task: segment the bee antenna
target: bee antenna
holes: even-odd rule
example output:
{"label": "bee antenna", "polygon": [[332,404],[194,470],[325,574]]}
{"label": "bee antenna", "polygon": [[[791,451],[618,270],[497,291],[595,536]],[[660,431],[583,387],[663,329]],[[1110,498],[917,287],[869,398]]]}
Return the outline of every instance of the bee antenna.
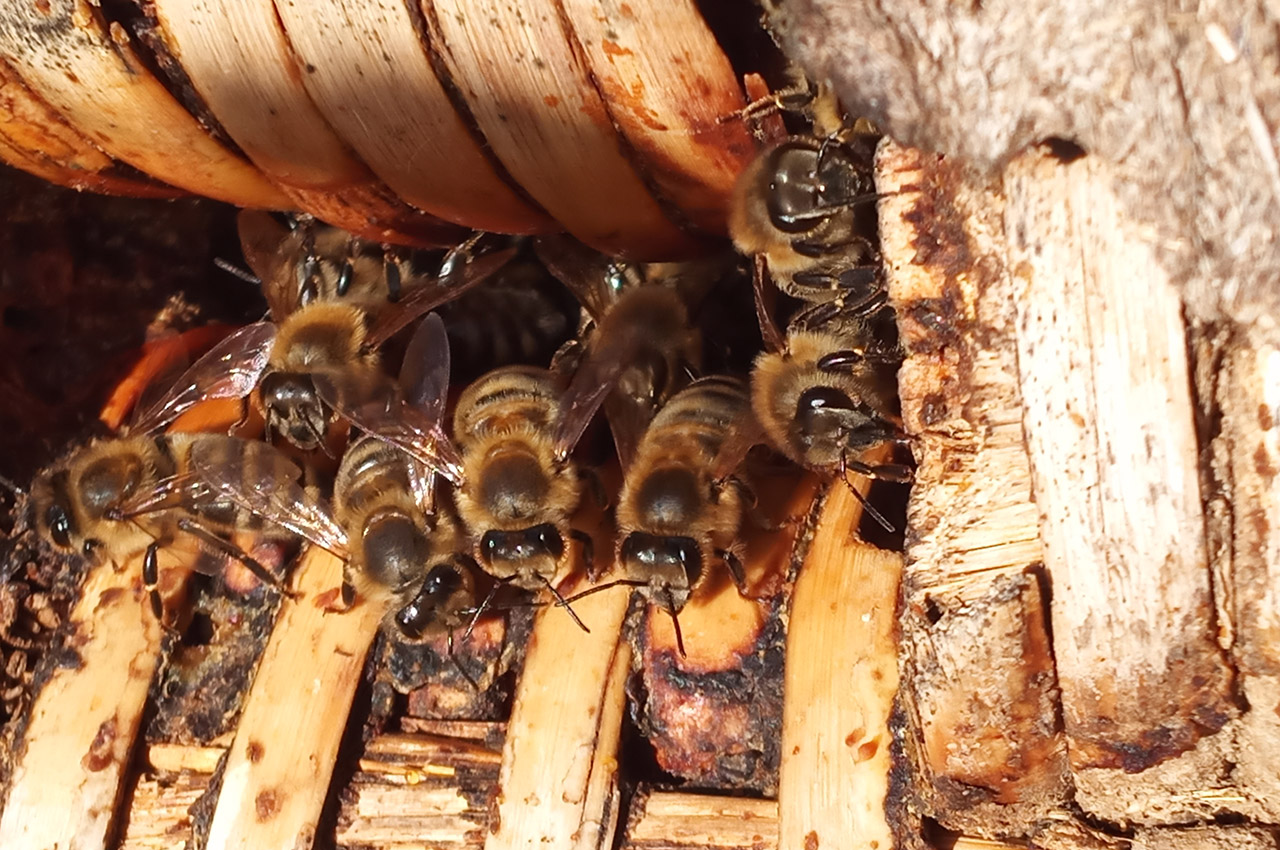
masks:
{"label": "bee antenna", "polygon": [[17,484],[7,477],[0,475],[0,485],[8,489],[15,494],[15,496],[25,497],[27,493],[25,489]]}
{"label": "bee antenna", "polygon": [[848,477],[847,459],[843,450],[840,456],[840,474],[844,483],[862,506],[866,514],[870,516],[889,534],[895,533],[896,529],[883,515],[872,506],[866,498],[854,485]]}
{"label": "bee antenna", "polygon": [[477,692],[481,690],[478,683],[464,668],[454,651],[453,628],[447,631],[446,644],[447,655],[454,666],[458,671]]}
{"label": "bee antenna", "polygon": [[553,594],[557,601],[557,606],[563,606],[569,615],[580,628],[586,633],[590,634],[590,629],[585,625],[574,611],[568,602],[549,580],[544,576],[543,581]]}
{"label": "bee antenna", "polygon": [[682,633],[675,607],[674,597],[669,587],[666,587],[665,594],[671,616],[676,640],[677,648],[682,658],[687,657],[683,640]]}
{"label": "bee antenna", "polygon": [[257,276],[246,270],[220,257],[214,258],[213,262],[216,267],[247,283],[257,286],[261,286],[261,281]]}
{"label": "bee antenna", "polygon": [[647,582],[631,579],[616,579],[611,581],[592,587],[571,596],[556,603],[558,605],[568,605],[583,598],[621,585],[626,586],[637,587],[644,586]]}
{"label": "bee antenna", "polygon": [[[465,641],[470,637],[480,617],[485,611],[490,609],[491,604],[498,591],[499,587],[505,584],[509,584],[514,577],[513,575],[504,579],[497,579],[480,605],[476,608],[467,628],[464,633],[462,640]],[[451,631],[450,638],[453,636]]]}

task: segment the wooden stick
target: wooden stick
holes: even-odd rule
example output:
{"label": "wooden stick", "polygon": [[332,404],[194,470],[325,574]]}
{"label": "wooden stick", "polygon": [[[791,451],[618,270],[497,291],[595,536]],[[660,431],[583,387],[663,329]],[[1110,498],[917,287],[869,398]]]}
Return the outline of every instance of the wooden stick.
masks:
{"label": "wooden stick", "polygon": [[461,119],[432,68],[407,4],[390,0],[285,2],[275,4],[294,51],[309,71],[301,81],[331,125],[402,199],[439,217],[477,229],[521,233],[545,232],[556,227],[549,217],[535,209],[507,185]]}
{"label": "wooden stick", "polygon": [[[113,826],[127,768],[160,652],[163,629],[150,612],[142,579],[142,554],[116,570],[109,562],[91,571],[70,617],[72,628],[64,648],[50,654],[51,672],[32,704],[30,718],[0,819],[0,845],[8,850],[47,850],[54,847],[87,850],[105,847]],[[170,606],[181,597],[179,570],[166,569],[163,575]]]}
{"label": "wooden stick", "polygon": [[711,234],[725,234],[728,200],[736,178],[754,156],[756,144],[741,120],[725,121],[745,105],[734,69],[693,1],[605,5],[591,0],[566,0],[563,6],[577,44],[598,85],[614,125],[637,154],[638,166],[662,199],[672,203],[696,226]]}
{"label": "wooden stick", "polygon": [[697,245],[666,217],[620,148],[618,136],[586,66],[574,52],[555,1],[533,0],[515,5],[495,0],[420,0],[432,49],[465,99],[475,121],[494,152],[515,180],[574,236],[603,252],[636,258],[667,259],[696,252]]}
{"label": "wooden stick", "polygon": [[331,610],[342,579],[342,561],[314,546],[303,555],[295,581],[298,598],[286,600],[256,674],[225,766],[206,845],[209,849],[244,848],[267,850],[310,846],[327,793],[338,750],[366,654],[376,634],[383,611],[361,599],[345,613]]}
{"label": "wooden stick", "polygon": [[1236,808],[1268,823],[1280,820],[1280,774],[1274,769],[1280,757],[1280,639],[1280,475],[1280,343],[1260,329],[1235,329],[1220,333],[1200,332],[1200,399],[1220,414],[1219,431],[1210,446],[1214,490],[1211,504],[1215,589],[1218,594],[1220,642],[1231,650],[1240,679],[1240,687],[1249,707],[1241,719],[1233,778],[1246,802]]}
{"label": "wooden stick", "polygon": [[891,765],[889,721],[898,687],[896,621],[903,556],[862,543],[855,534],[862,507],[849,488],[838,482],[830,487],[816,531],[795,587],[787,637],[778,814],[781,848],[846,846],[898,847],[887,808]]}
{"label": "wooden stick", "polygon": [[141,197],[176,197],[182,194],[181,190],[153,181],[141,174],[127,173],[118,163],[71,126],[24,84],[6,63],[0,61],[0,157],[10,164],[55,183],[73,188]]}
{"label": "wooden stick", "polygon": [[135,53],[122,26],[109,27],[95,6],[70,0],[31,3],[26,0],[5,0],[0,6],[0,51],[26,84],[82,134],[111,155],[174,186],[247,207],[286,208],[290,202],[258,170],[212,138],[150,72]]}
{"label": "wooden stick", "polygon": [[1065,739],[1060,729],[1057,686],[1039,567],[1043,559],[1029,460],[1024,443],[1014,324],[1013,283],[1008,271],[1002,196],[951,160],[885,143],[878,152],[876,169],[882,251],[887,258],[887,284],[908,356],[898,377],[904,417],[918,465],[909,505],[903,616],[903,704],[909,718],[904,737],[913,770],[910,792],[923,811],[947,828],[990,837],[1027,834],[1064,804],[1070,792]]}
{"label": "wooden stick", "polygon": [[485,842],[486,850],[577,848],[610,848],[618,814],[618,746],[625,701],[625,680],[630,668],[630,646],[619,638],[632,589],[617,587],[574,602],[574,611],[592,631],[586,635],[561,607],[550,606],[537,615],[508,728],[498,785],[496,814]]}
{"label": "wooden stick", "polygon": [[771,850],[778,847],[778,805],[777,801],[671,792],[655,792],[636,798],[623,847],[627,850],[758,850]]}
{"label": "wooden stick", "polygon": [[1052,608],[1054,645],[1078,803],[1091,814],[1113,821],[1147,823],[1210,817],[1225,806],[1218,787],[1225,779],[1235,705],[1231,671],[1216,640],[1198,465],[1198,450],[1180,302],[1147,237],[1122,216],[1105,163],[1088,156],[1064,163],[1045,151],[1018,159],[1005,173],[1006,223],[1015,282],[1020,383],[1046,562],[1053,589]]}

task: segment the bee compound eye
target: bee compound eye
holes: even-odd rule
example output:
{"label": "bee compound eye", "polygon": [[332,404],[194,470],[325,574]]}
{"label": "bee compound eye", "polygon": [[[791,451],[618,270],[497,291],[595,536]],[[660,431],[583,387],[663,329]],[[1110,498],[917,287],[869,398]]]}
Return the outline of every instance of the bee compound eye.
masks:
{"label": "bee compound eye", "polygon": [[64,509],[59,505],[53,505],[48,510],[45,517],[49,530],[50,536],[55,544],[63,548],[69,548],[71,544],[70,535],[71,531],[69,519]]}

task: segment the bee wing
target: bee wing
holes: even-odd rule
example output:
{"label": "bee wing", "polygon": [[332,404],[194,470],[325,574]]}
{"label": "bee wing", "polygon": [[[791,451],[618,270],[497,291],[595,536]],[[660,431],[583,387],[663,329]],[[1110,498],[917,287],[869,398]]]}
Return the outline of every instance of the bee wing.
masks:
{"label": "bee wing", "polygon": [[191,366],[164,395],[140,414],[130,429],[131,433],[148,433],[160,429],[203,400],[223,398],[237,398],[247,396],[257,384],[266,366],[277,328],[271,322],[260,322],[243,327],[224,338]]}
{"label": "bee wing", "polygon": [[607,257],[589,248],[567,235],[538,236],[534,241],[535,254],[549,272],[571,291],[593,320],[599,322],[617,299],[618,291],[612,284],[615,278],[615,268]]}
{"label": "bee wing", "polygon": [[272,318],[278,322],[298,308],[301,294],[294,271],[302,238],[280,223],[268,213],[260,210],[242,210],[237,216],[237,229],[246,263],[261,282],[263,294],[268,303]]}
{"label": "bee wing", "polygon": [[490,277],[510,261],[517,251],[516,246],[481,255],[470,260],[459,271],[450,273],[447,279],[439,279],[416,286],[391,308],[380,311],[366,338],[365,347],[373,350],[419,317],[454,298]]}
{"label": "bee wing", "polygon": [[614,387],[625,363],[624,358],[611,356],[612,352],[604,354],[590,351],[574,374],[567,389],[562,397],[554,433],[554,449],[557,459],[562,461],[567,458],[582,436],[596,412]]}
{"label": "bee wing", "polygon": [[212,492],[249,511],[342,557],[346,555],[346,536],[334,519],[328,505],[307,492],[300,482],[303,472],[296,463],[267,443],[240,440],[232,437],[211,435],[192,442],[189,458],[192,470]]}
{"label": "bee wing", "polygon": [[192,493],[193,486],[199,487],[199,479],[193,472],[184,472],[162,478],[149,488],[134,494],[117,505],[116,509],[122,517],[130,518],[173,508],[180,504],[179,495]]}
{"label": "bee wing", "polygon": [[405,353],[399,378],[400,391],[405,402],[419,410],[427,420],[438,423],[442,421],[448,393],[451,364],[449,343],[444,323],[439,314],[431,313],[420,324],[410,341]]}
{"label": "bee wing", "polygon": [[749,407],[740,415],[731,428],[712,465],[712,480],[720,481],[730,477],[739,469],[751,449],[756,445],[765,441],[764,429]]}
{"label": "bee wing", "polygon": [[415,460],[456,484],[462,483],[462,457],[445,432],[441,421],[443,402],[434,413],[425,412],[414,405],[408,404],[397,389],[389,383],[369,381],[360,370],[348,371],[316,374],[312,378],[318,393],[326,403],[360,430],[399,448]]}
{"label": "bee wing", "polygon": [[640,403],[633,399],[622,398],[616,393],[608,395],[604,402],[605,413],[613,438],[620,466],[624,473],[629,469],[635,457],[639,443],[656,412],[651,406]]}
{"label": "bee wing", "polygon": [[785,344],[783,336],[771,314],[770,302],[777,291],[766,288],[767,262],[763,255],[757,255],[754,259],[753,284],[753,293],[756,312],[766,350],[773,352],[783,351]]}

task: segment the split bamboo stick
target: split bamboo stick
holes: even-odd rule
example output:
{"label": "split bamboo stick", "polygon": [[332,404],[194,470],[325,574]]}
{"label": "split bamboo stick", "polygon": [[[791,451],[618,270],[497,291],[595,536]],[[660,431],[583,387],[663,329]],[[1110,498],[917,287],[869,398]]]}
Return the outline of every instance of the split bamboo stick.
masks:
{"label": "split bamboo stick", "polygon": [[24,83],[77,130],[105,152],[173,186],[243,206],[266,208],[288,208],[288,199],[253,166],[212,138],[137,57],[128,35],[120,25],[108,25],[97,6],[72,0],[51,0],[35,3],[24,0],[5,0],[0,6],[0,50]]}
{"label": "split bamboo stick", "polygon": [[286,599],[255,676],[224,769],[205,847],[263,850],[310,847],[329,787],[340,743],[368,649],[377,632],[384,611],[362,599],[345,612],[332,611],[342,579],[342,560],[314,546],[302,556],[294,583],[297,598]]}

